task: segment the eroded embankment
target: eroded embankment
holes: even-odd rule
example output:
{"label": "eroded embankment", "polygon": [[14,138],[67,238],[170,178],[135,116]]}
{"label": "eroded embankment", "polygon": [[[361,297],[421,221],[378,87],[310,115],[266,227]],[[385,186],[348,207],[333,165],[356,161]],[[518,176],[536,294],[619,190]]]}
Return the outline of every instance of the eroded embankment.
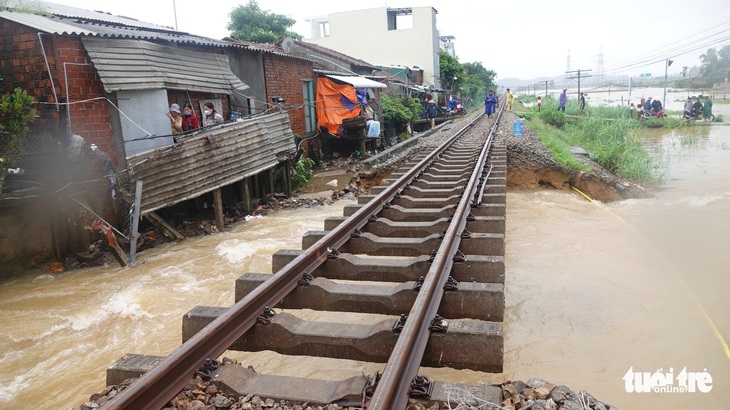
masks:
{"label": "eroded embankment", "polygon": [[608,171],[592,160],[586,155],[576,154],[577,159],[592,168],[590,172],[574,170],[567,170],[553,159],[551,151],[542,144],[533,131],[529,129],[529,122],[524,128],[524,135],[519,137],[512,136],[512,125],[518,117],[512,113],[506,113],[500,126],[500,137],[505,138],[507,147],[508,167],[507,183],[508,189],[528,189],[551,188],[568,190],[575,187],[590,197],[606,202],[639,197],[647,197],[652,195],[639,185],[614,174]]}

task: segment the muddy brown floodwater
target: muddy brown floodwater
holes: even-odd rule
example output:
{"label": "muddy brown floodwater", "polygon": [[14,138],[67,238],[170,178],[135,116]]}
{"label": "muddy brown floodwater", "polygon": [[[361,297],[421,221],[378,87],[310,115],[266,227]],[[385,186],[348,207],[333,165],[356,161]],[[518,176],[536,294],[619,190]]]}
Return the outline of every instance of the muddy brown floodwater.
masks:
{"label": "muddy brown floodwater", "polygon": [[[593,203],[577,194],[560,191],[512,192],[508,194],[505,344],[505,372],[497,375],[448,369],[423,369],[422,373],[436,379],[455,378],[471,383],[538,377],[588,392],[623,409],[730,409],[730,317],[730,276],[730,126],[712,126],[679,131],[656,130],[644,135],[647,146],[666,169],[667,181],[654,197],[606,204]],[[125,269],[110,267],[67,272],[56,276],[30,272],[0,283],[0,408],[64,409],[77,405],[104,387],[105,369],[126,352],[166,355],[180,344],[181,316],[196,305],[231,306],[235,279],[245,272],[270,272],[271,253],[281,248],[298,248],[304,231],[322,229],[323,218],[340,215],[346,202],[340,201],[331,206],[280,212],[239,226],[226,233],[190,240],[143,252],[141,265]],[[288,358],[269,352],[232,355],[260,371],[329,379],[379,370],[380,365],[313,358]],[[687,372],[705,372],[712,376],[712,390],[707,393],[627,393],[624,378],[626,372],[671,372],[676,378],[685,367]],[[726,111],[730,106],[714,106]]]}

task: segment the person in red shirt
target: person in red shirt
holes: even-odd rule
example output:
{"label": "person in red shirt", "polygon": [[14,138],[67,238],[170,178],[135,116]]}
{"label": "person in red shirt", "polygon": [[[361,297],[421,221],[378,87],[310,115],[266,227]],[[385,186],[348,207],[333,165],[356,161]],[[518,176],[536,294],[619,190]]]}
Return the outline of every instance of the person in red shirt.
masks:
{"label": "person in red shirt", "polygon": [[199,121],[193,110],[191,105],[188,103],[186,103],[183,109],[182,117],[183,121],[182,128],[184,133],[185,132],[191,131],[199,128]]}

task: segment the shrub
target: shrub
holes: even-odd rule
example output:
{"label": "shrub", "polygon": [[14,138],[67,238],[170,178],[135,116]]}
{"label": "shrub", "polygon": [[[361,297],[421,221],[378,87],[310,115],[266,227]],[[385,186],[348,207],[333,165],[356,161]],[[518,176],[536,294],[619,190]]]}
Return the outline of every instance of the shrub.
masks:
{"label": "shrub", "polygon": [[298,189],[304,186],[313,176],[313,168],[315,164],[313,160],[309,158],[303,156],[299,158],[296,164],[292,178],[294,189]]}
{"label": "shrub", "polygon": [[563,128],[566,122],[566,115],[561,111],[550,109],[547,109],[540,111],[540,118],[548,124],[558,128]]}

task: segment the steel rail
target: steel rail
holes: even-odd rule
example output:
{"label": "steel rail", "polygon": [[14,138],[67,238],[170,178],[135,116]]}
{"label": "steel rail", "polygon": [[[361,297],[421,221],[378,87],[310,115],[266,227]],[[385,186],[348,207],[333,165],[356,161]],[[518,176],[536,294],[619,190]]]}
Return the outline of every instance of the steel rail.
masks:
{"label": "steel rail", "polygon": [[331,231],[278,271],[269,279],[239,301],[161,361],[158,365],[149,371],[107,403],[100,408],[104,410],[161,408],[185,386],[207,358],[217,358],[250,329],[254,326],[266,307],[275,305],[298,286],[300,280],[306,273],[310,273],[327,260],[329,255],[349,240],[353,232],[367,224],[371,216],[375,215],[428,166],[481,118],[481,116],[468,124],[430,153],[415,166],[360,209],[344,222]]}
{"label": "steel rail", "polygon": [[[429,337],[432,320],[436,317],[444,291],[443,289],[449,276],[455,255],[461,242],[461,234],[464,230],[472,203],[472,196],[480,190],[479,182],[484,170],[494,134],[503,110],[501,108],[485,142],[472,174],[438,250],[394,348],[368,406],[368,410],[398,410],[405,409],[409,398],[408,394],[412,381],[417,375]],[[481,185],[486,185],[486,178]]]}

